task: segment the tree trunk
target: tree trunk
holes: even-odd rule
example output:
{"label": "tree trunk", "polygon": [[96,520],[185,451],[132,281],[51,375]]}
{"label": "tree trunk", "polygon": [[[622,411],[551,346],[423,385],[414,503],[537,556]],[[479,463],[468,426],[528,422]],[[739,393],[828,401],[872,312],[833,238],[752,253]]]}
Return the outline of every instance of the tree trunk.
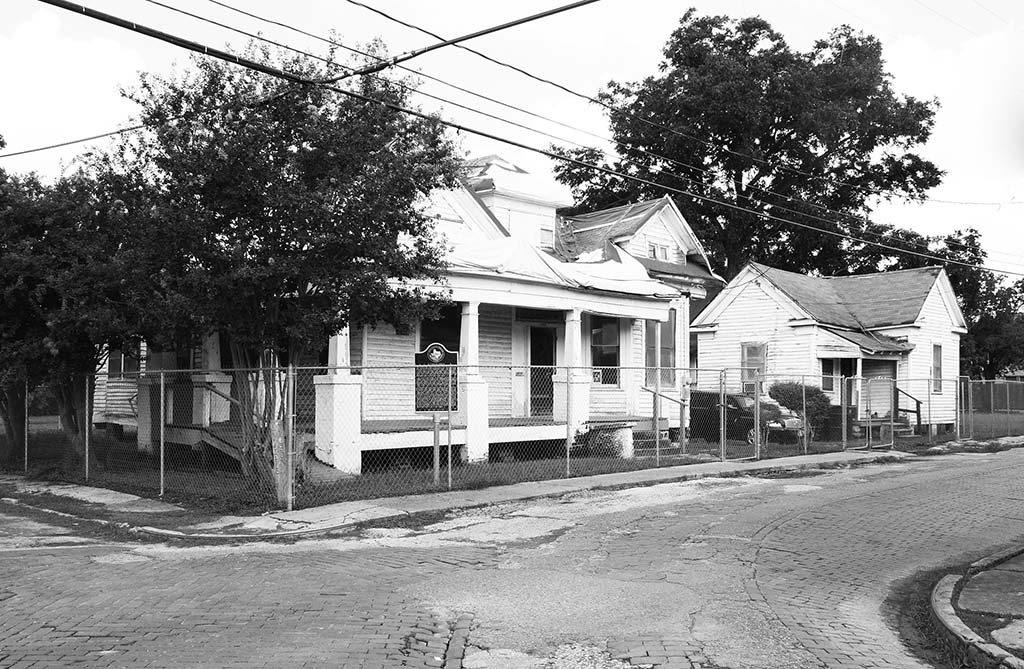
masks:
{"label": "tree trunk", "polygon": [[25,411],[26,389],[24,382],[14,382],[3,386],[0,401],[0,416],[4,423],[6,440],[0,443],[0,461],[13,463],[20,446],[24,445],[25,433]]}
{"label": "tree trunk", "polygon": [[65,454],[65,464],[71,472],[84,464],[88,455],[90,468],[96,468],[99,463],[94,447],[86,454],[86,429],[91,429],[91,418],[86,403],[86,383],[89,383],[88,395],[91,400],[94,390],[94,377],[80,374],[66,375],[56,385],[58,408],[62,421],[62,428],[68,439],[69,447]]}
{"label": "tree trunk", "polygon": [[272,493],[279,503],[286,499],[287,477],[283,471],[284,443],[284,432],[282,428],[284,394],[281,390],[281,376],[275,353],[268,351],[255,353],[231,343],[232,359],[238,369],[234,371],[234,394],[239,403],[239,427],[243,438],[239,447],[240,462],[244,476],[252,483],[261,494]]}

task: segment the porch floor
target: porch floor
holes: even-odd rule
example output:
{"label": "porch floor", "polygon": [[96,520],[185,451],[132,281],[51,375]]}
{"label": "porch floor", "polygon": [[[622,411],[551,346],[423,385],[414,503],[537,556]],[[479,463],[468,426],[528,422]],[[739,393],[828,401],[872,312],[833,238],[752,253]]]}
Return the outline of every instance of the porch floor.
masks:
{"label": "porch floor", "polygon": [[[361,433],[366,434],[385,434],[431,430],[433,426],[433,418],[415,418],[408,419],[364,420],[361,424]],[[489,427],[520,427],[554,425],[565,425],[565,421],[556,421],[550,416],[539,416],[535,417],[491,417],[488,422]],[[447,414],[440,414],[440,424],[447,430]],[[463,429],[466,425],[453,421],[452,429]]]}

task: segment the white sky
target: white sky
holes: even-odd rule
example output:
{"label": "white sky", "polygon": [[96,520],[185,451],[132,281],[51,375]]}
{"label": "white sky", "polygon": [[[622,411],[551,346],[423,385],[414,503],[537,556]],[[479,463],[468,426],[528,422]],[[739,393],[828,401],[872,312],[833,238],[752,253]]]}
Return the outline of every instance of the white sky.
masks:
{"label": "white sky", "polygon": [[[797,49],[806,49],[832,27],[845,23],[880,37],[897,92],[941,100],[934,134],[921,152],[948,172],[943,185],[931,192],[932,199],[1002,203],[997,205],[960,205],[931,202],[922,205],[886,204],[876,218],[932,235],[971,225],[980,230],[993,267],[1024,274],[1024,132],[1024,3],[1012,0],[702,0],[606,0],[471,42],[470,46],[591,96],[610,80],[635,80],[655,72],[664,43],[687,7],[737,17],[761,14]],[[188,62],[188,53],[176,47],[32,0],[3,0],[0,16],[0,134],[7,139],[6,153],[105,132],[130,123],[134,106],[120,97],[119,87],[133,85],[140,71],[164,72]],[[609,134],[600,108],[452,47],[412,60],[407,65],[469,89],[602,136]],[[249,11],[325,36],[333,29],[346,45],[361,46],[380,36],[394,54],[432,43],[431,39],[341,0],[224,0]],[[460,0],[364,0],[393,15],[449,38],[553,7],[569,0],[520,0],[501,4]],[[214,46],[241,48],[248,39],[139,0],[81,0],[90,7]],[[165,0],[166,3],[314,53],[323,53],[323,43],[237,14],[204,0]],[[429,81],[421,89],[583,144],[599,143],[593,137],[530,118]],[[85,147],[79,146],[0,160],[5,170],[55,176]],[[441,111],[453,121],[544,148],[552,139],[447,105]],[[465,135],[462,145],[469,154],[500,153],[534,172],[548,169],[545,158]],[[424,109],[437,109],[437,102],[415,97]]]}

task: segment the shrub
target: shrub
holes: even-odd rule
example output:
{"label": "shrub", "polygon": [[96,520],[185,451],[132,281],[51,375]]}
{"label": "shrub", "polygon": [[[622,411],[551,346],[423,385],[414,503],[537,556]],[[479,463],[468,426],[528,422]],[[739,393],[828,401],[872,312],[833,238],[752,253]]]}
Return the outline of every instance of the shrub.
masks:
{"label": "shrub", "polygon": [[[814,432],[818,431],[827,420],[831,404],[827,395],[819,388],[815,386],[806,386],[797,382],[781,382],[772,385],[768,392],[769,396],[781,405],[802,416],[809,428]],[[806,410],[803,402],[806,395]]]}

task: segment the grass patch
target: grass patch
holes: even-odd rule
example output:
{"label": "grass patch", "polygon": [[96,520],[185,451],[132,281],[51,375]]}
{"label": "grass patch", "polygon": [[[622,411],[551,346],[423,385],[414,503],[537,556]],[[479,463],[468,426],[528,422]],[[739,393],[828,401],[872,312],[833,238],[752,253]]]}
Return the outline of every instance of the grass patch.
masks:
{"label": "grass patch", "polygon": [[958,669],[963,666],[960,658],[950,650],[944,638],[938,631],[932,616],[930,601],[931,591],[940,579],[950,573],[964,573],[969,563],[939,568],[919,572],[894,584],[882,606],[883,617],[912,655],[937,669]]}

